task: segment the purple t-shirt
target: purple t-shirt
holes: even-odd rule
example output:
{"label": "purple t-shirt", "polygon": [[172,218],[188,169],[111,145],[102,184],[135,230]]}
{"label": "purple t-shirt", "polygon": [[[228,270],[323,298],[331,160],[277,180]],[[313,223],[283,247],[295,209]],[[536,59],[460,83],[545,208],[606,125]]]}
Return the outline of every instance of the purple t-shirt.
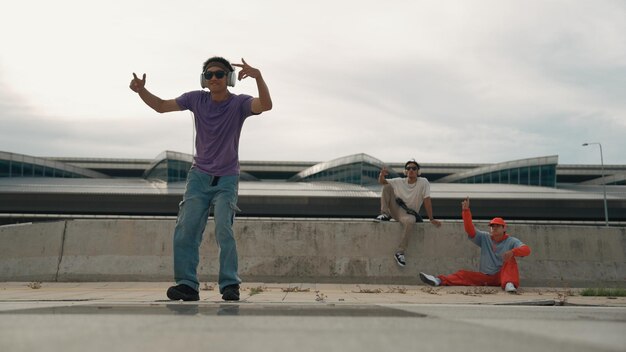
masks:
{"label": "purple t-shirt", "polygon": [[200,90],[184,93],[175,100],[182,110],[190,110],[195,114],[196,138],[196,154],[194,158],[194,166],[205,173],[215,176],[231,176],[239,174],[239,167],[238,152],[240,133],[245,119],[253,114],[251,110],[252,97],[248,95],[238,95],[232,94],[227,100],[220,102],[212,102],[210,92]]}

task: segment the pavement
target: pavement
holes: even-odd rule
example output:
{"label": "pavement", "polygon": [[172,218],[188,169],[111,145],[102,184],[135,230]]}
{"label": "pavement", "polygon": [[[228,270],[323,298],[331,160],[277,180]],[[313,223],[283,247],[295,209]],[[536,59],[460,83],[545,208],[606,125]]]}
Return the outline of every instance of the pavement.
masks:
{"label": "pavement", "polygon": [[202,283],[199,302],[172,302],[164,295],[171,283],[136,282],[4,282],[0,284],[0,352],[47,351],[53,352],[164,351],[299,351],[330,351],[353,352],[378,351],[456,351],[463,350],[487,352],[546,351],[588,352],[623,351],[626,343],[626,298],[582,297],[577,288],[521,288],[517,294],[504,293],[499,287],[447,287],[296,283],[286,284],[264,283],[243,283],[240,302],[223,302],[215,284]]}
{"label": "pavement", "polygon": [[[337,303],[368,304],[456,304],[533,305],[626,307],[626,297],[588,297],[580,295],[581,288],[532,288],[521,287],[516,294],[507,293],[496,287],[447,287],[376,285],[368,284],[272,283],[242,283],[241,288],[241,302],[252,303]],[[103,303],[135,303],[170,302],[165,295],[166,289],[174,283],[134,282],[0,282],[0,311],[26,303],[42,302],[78,303],[82,302]],[[224,303],[215,283],[201,283],[200,303]]]}

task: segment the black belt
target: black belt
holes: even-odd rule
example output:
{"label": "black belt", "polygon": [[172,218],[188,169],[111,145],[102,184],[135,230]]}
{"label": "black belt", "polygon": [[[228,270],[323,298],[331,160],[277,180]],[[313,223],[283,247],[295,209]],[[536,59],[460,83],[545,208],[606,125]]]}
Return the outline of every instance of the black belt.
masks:
{"label": "black belt", "polygon": [[404,201],[400,198],[396,198],[395,200],[398,205],[405,210],[408,214],[412,215],[416,218],[416,222],[420,223],[424,221],[423,220],[421,216],[414,210],[408,207]]}

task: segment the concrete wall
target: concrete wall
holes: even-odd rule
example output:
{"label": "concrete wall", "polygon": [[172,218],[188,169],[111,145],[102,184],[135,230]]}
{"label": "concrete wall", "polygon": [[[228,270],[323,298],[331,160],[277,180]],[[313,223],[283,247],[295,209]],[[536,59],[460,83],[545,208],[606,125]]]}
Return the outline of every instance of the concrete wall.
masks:
{"label": "concrete wall", "polygon": [[[235,224],[239,253],[240,276],[247,282],[329,282],[395,284],[420,284],[417,273],[423,271],[434,274],[449,273],[461,269],[478,270],[478,248],[466,239],[461,222],[446,222],[438,229],[429,224],[419,224],[409,244],[406,267],[399,268],[392,256],[400,239],[401,225],[395,222],[375,223],[370,221],[276,220],[238,219]],[[172,236],[175,220],[74,220],[56,222],[0,226],[0,281],[172,281]],[[520,225],[509,225],[509,232],[530,246],[532,254],[519,260],[522,286],[588,287],[626,287],[626,228],[611,228],[590,226]],[[202,282],[215,282],[218,267],[213,222],[209,221],[201,247],[200,278]],[[486,224],[477,222],[477,228],[486,228]]]}

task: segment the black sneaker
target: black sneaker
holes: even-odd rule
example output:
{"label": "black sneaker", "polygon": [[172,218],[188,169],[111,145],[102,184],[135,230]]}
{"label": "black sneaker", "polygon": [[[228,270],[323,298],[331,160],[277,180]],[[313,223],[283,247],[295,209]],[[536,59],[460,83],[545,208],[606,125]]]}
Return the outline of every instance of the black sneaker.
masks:
{"label": "black sneaker", "polygon": [[199,293],[195,290],[187,285],[183,284],[180,284],[175,286],[170,287],[167,291],[167,297],[171,300],[196,301],[200,300],[199,299]]}
{"label": "black sneaker", "polygon": [[225,287],[224,288],[222,292],[222,299],[228,301],[238,301],[240,300],[240,296],[239,285],[235,284],[233,285],[229,285]]}
{"label": "black sneaker", "polygon": [[380,214],[380,215],[376,217],[374,221],[379,222],[386,221],[390,221],[391,219],[391,217],[389,215],[385,214]]}
{"label": "black sneaker", "polygon": [[404,254],[399,252],[397,253],[395,253],[394,257],[396,261],[399,266],[403,267],[406,265],[405,258]]}

